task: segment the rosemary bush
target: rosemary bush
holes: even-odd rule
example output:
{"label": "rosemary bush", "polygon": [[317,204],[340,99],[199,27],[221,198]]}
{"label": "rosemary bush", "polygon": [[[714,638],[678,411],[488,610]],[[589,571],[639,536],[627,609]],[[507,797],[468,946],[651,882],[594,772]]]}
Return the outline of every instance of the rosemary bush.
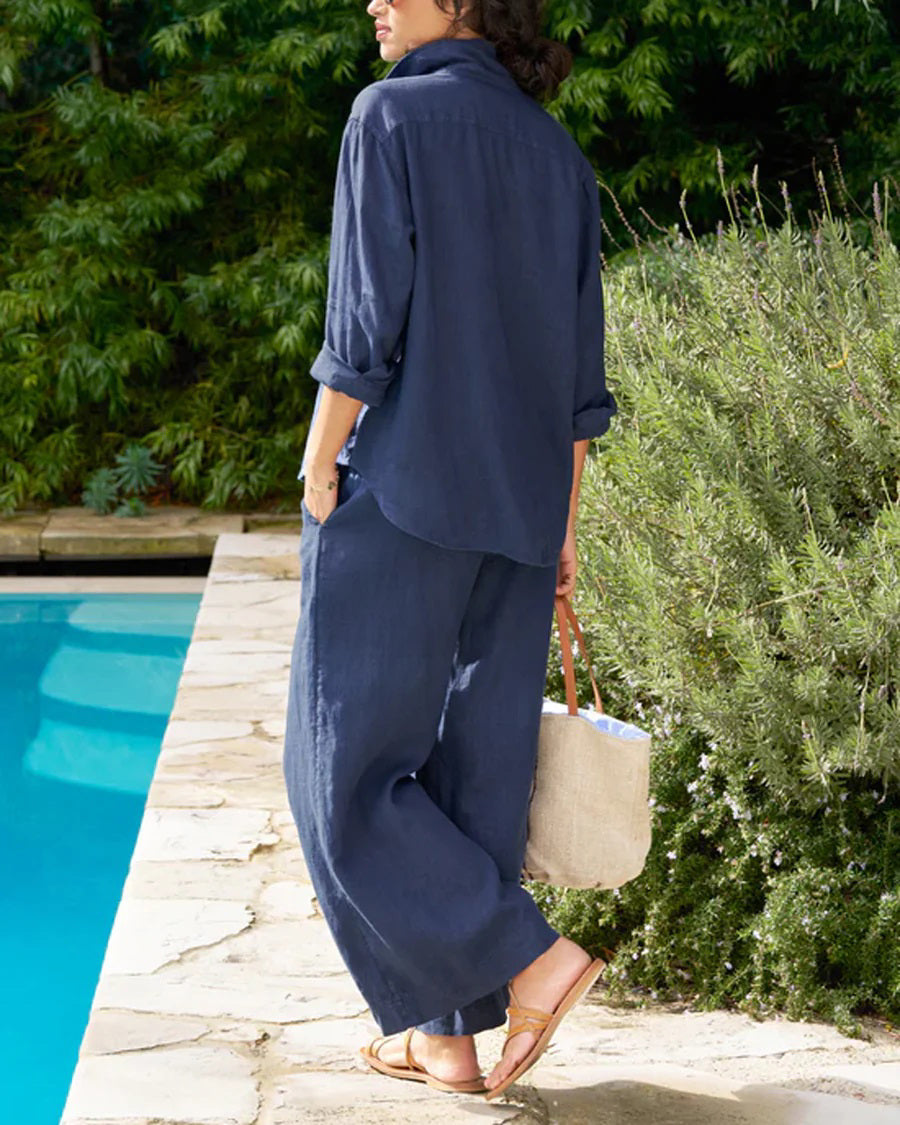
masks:
{"label": "rosemary bush", "polygon": [[[608,891],[560,891],[534,884],[533,890],[553,921],[585,944],[616,951],[605,976],[615,996],[634,986],[666,999],[688,998],[701,1007],[733,1005],[758,1016],[777,1008],[793,1018],[827,1018],[858,1035],[860,1013],[900,1013],[900,822],[897,788],[900,772],[900,263],[878,203],[865,248],[822,191],[825,207],[810,231],[796,228],[789,207],[778,229],[766,227],[756,206],[702,241],[676,232],[606,272],[608,361],[620,412],[585,464],[579,516],[579,587],[575,601],[609,712],[636,721],[653,733],[651,796],[654,838],[645,871],[628,885]],[[565,698],[553,647],[549,694]]]}

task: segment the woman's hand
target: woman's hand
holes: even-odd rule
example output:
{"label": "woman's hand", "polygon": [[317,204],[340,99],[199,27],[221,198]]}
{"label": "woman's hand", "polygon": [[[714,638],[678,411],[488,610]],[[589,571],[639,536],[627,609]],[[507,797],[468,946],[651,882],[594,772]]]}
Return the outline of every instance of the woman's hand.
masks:
{"label": "woman's hand", "polygon": [[559,557],[557,577],[556,595],[570,597],[574,593],[577,564],[575,533],[574,524],[569,524],[563,546]]}
{"label": "woman's hand", "polygon": [[324,523],[337,505],[339,475],[336,463],[325,466],[312,464],[307,467],[304,478],[304,489],[303,500],[310,514],[320,523]]}

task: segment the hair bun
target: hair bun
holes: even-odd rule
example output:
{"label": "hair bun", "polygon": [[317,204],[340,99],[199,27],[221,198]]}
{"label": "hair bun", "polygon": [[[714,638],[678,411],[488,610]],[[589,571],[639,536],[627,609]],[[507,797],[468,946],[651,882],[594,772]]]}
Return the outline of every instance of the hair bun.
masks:
{"label": "hair bun", "polygon": [[491,39],[495,44],[498,59],[510,71],[520,88],[529,95],[541,101],[549,101],[555,96],[559,85],[571,71],[574,57],[563,43],[541,35],[523,36],[511,36],[507,35]]}
{"label": "hair bun", "polygon": [[525,52],[530,59],[536,63],[544,63],[548,61],[552,53],[554,46],[554,41],[544,37],[537,37],[525,45]]}

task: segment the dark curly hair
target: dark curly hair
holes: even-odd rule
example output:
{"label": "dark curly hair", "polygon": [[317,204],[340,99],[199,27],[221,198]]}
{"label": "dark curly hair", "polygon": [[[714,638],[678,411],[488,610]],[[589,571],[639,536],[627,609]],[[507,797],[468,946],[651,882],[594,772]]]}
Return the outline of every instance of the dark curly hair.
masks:
{"label": "dark curly hair", "polygon": [[542,102],[550,101],[556,95],[559,85],[571,71],[573,63],[572,54],[565,45],[540,34],[543,18],[544,0],[471,0],[463,13],[463,0],[434,0],[439,9],[448,14],[452,7],[453,17],[450,27],[450,34],[461,28],[466,28],[494,43],[498,61],[508,69],[523,92]]}

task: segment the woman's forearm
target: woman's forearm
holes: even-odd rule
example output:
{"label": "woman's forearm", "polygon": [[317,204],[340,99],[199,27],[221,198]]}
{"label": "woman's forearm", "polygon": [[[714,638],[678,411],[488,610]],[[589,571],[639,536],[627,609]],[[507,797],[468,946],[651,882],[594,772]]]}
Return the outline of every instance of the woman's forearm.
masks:
{"label": "woman's forearm", "polygon": [[574,441],[573,454],[574,458],[573,479],[571,491],[567,529],[574,532],[578,503],[581,477],[590,439]]}
{"label": "woman's forearm", "polygon": [[363,405],[361,401],[334,389],[327,385],[323,385],[320,403],[310,429],[303,469],[306,477],[313,484],[317,484],[321,476],[332,477],[337,456],[345,442]]}

